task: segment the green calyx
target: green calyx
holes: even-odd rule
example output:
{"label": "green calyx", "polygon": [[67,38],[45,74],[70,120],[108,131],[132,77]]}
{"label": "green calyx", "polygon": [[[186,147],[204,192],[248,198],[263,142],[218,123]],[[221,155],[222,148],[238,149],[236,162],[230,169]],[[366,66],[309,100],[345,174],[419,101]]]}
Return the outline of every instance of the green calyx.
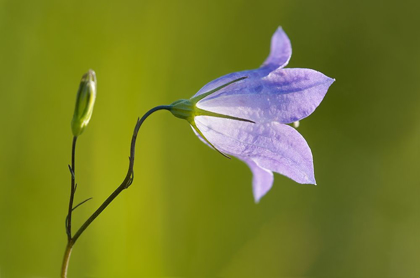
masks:
{"label": "green calyx", "polygon": [[85,128],[88,124],[92,115],[95,101],[96,97],[96,76],[94,70],[90,70],[85,74],[83,75],[80,84],[79,89],[77,94],[75,108],[71,125],[72,131],[74,136],[76,137],[82,134]]}
{"label": "green calyx", "polygon": [[217,113],[201,109],[196,106],[198,102],[211,94],[231,84],[247,78],[248,77],[242,77],[222,85],[210,91],[197,96],[190,99],[183,99],[176,101],[171,104],[169,109],[174,116],[183,119],[187,120],[197,133],[213,148],[225,157],[230,158],[230,157],[220,151],[209,141],[207,139],[197,127],[195,121],[195,116],[206,116],[222,118],[247,122],[254,123],[254,122],[249,120],[231,116]]}
{"label": "green calyx", "polygon": [[195,101],[194,103],[191,98],[190,100],[184,99],[180,100],[176,101],[170,105],[171,108],[169,109],[173,115],[179,118],[187,120],[189,122],[193,121],[196,116],[207,116],[223,118],[241,121],[249,122],[254,123],[253,121],[241,118],[231,116],[217,113],[198,108]]}

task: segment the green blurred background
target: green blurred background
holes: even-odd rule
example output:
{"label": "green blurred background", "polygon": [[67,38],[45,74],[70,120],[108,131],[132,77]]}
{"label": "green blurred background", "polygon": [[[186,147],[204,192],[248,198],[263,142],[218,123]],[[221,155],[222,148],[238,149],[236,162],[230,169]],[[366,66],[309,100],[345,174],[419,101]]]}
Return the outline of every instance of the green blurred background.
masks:
{"label": "green blurred background", "polygon": [[420,277],[420,233],[419,171],[420,117],[420,51],[418,1],[203,1],[22,1],[0,0],[0,126],[0,277],[58,277],[66,240],[64,224],[70,189],[69,163],[72,136],[70,126],[76,93],[81,75],[91,68],[97,72],[98,96],[91,123],[78,141],[77,160],[78,202],[90,197],[94,199],[75,211],[74,226],[79,226],[123,180],[128,166],[129,142],[136,119],[152,107],[192,96],[204,84],[226,73],[259,67],[268,54],[271,36],[280,24],[292,40],[293,54],[289,67],[313,68],[336,79],[318,110],[302,122],[299,130],[312,148],[318,186],[302,185],[276,174],[273,188],[258,205],[253,202],[250,170],[239,159],[227,160],[201,143],[186,123],[165,112],[159,112],[146,121],[139,135],[134,181],[80,238],[73,251],[69,272],[72,277]]}

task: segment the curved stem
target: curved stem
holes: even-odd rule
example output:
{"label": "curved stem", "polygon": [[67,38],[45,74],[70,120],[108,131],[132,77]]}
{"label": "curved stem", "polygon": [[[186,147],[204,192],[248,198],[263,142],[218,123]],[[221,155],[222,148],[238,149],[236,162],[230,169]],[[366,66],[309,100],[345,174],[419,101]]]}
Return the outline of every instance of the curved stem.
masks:
{"label": "curved stem", "polygon": [[104,202],[87,220],[80,228],[75,234],[73,238],[72,237],[74,244],[80,236],[84,231],[99,215],[122,191],[130,186],[132,182],[133,168],[134,164],[135,148],[136,143],[137,135],[141,126],[148,116],[155,112],[159,110],[169,110],[171,106],[158,106],[153,108],[146,113],[142,118],[138,120],[133,133],[131,144],[129,161],[129,167],[125,178],[121,184]]}
{"label": "curved stem", "polygon": [[103,211],[122,191],[130,186],[133,180],[133,172],[135,152],[135,148],[137,136],[140,128],[144,121],[153,113],[160,110],[169,110],[172,106],[158,106],[151,109],[143,115],[143,117],[137,121],[133,134],[131,142],[129,162],[129,167],[125,178],[118,188],[105,200],[102,204],[85,222],[74,235],[74,236],[69,239],[64,258],[63,262],[62,271],[62,277],[65,278],[67,274],[67,270],[72,249],[77,240],[81,235],[90,225]]}

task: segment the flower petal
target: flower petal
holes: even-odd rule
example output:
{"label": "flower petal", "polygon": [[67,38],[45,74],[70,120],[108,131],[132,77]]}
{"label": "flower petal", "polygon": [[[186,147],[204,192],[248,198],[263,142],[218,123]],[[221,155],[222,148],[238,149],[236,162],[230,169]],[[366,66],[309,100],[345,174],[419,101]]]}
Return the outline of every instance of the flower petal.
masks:
{"label": "flower petal", "polygon": [[304,138],[292,127],[275,122],[260,124],[262,123],[250,123],[220,118],[204,116],[199,116],[194,118],[196,124],[203,134],[216,148],[225,153],[236,157],[245,161],[252,159],[256,164],[262,168],[285,175],[299,183],[311,184],[315,184],[312,153]]}
{"label": "flower petal", "polygon": [[197,92],[194,97],[214,89],[220,86],[238,78],[246,76],[249,78],[261,77],[266,75],[275,69],[285,67],[288,63],[291,57],[292,52],[291,45],[290,41],[286,34],[280,26],[278,28],[272,37],[271,42],[270,54],[261,67],[262,68],[257,69],[244,71],[228,74],[208,83]]}
{"label": "flower petal", "polygon": [[[253,193],[255,202],[258,203],[263,196],[271,189],[274,180],[273,173],[269,170],[265,169],[259,166],[252,159],[240,158],[249,166],[253,174],[253,178],[252,182],[253,188]],[[195,130],[196,129],[192,128],[196,136],[205,144],[209,147],[213,149]]]}
{"label": "flower petal", "polygon": [[203,99],[197,103],[197,107],[213,112],[246,119],[261,123],[275,121],[282,123],[291,123],[302,119],[308,116],[313,112],[323,99],[329,87],[334,81],[334,80],[317,71],[309,69],[278,69],[270,73],[266,76],[261,72],[257,73],[259,70],[254,71],[252,77],[226,87],[221,90]]}
{"label": "flower petal", "polygon": [[285,67],[288,63],[290,59],[292,54],[292,50],[290,41],[288,37],[281,27],[279,27],[272,37],[271,44],[271,48],[269,56],[263,64],[262,67],[266,67],[272,70]]}
{"label": "flower petal", "polygon": [[[276,69],[285,67],[288,63],[291,57],[292,52],[291,45],[290,41],[286,34],[280,26],[276,31],[272,37],[271,42],[271,46],[270,53],[268,57],[263,64],[260,69],[249,70],[228,74],[208,83],[197,92],[194,97],[214,89],[233,80],[246,76],[251,79],[262,77],[268,75],[271,71]],[[228,86],[231,88],[234,84]]]}
{"label": "flower petal", "polygon": [[263,196],[271,189],[273,182],[274,178],[272,172],[259,166],[258,164],[251,159],[242,159],[250,168],[253,174],[253,193],[255,202],[258,203]]}

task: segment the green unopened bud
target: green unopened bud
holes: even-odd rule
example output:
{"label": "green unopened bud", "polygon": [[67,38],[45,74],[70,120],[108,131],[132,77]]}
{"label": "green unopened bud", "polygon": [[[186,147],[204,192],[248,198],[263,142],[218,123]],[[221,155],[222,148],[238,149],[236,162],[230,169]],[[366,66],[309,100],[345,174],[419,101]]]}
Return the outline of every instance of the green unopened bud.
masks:
{"label": "green unopened bud", "polygon": [[85,128],[88,124],[92,115],[93,110],[96,97],[96,76],[94,70],[90,70],[85,74],[84,74],[81,80],[79,88],[77,95],[74,113],[73,118],[71,124],[73,135],[77,137],[77,136],[81,135]]}

